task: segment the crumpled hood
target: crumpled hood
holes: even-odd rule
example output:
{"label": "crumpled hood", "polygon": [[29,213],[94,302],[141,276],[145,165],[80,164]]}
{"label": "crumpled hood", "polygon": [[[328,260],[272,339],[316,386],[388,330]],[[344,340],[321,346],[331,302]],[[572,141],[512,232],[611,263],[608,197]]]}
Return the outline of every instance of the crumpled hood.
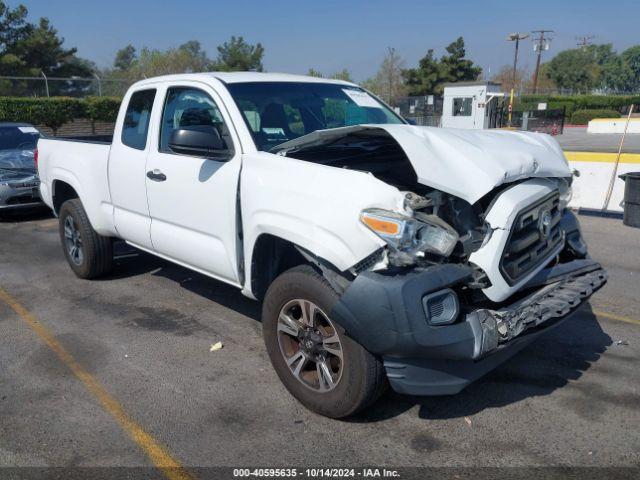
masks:
{"label": "crumpled hood", "polygon": [[528,178],[543,177],[571,177],[570,168],[558,143],[548,134],[494,130],[483,131],[387,124],[389,125],[361,125],[314,132],[276,147],[278,151],[331,141],[346,134],[364,130],[378,129],[386,131],[399,143],[415,170],[420,183],[462,198],[472,204],[501,184]]}

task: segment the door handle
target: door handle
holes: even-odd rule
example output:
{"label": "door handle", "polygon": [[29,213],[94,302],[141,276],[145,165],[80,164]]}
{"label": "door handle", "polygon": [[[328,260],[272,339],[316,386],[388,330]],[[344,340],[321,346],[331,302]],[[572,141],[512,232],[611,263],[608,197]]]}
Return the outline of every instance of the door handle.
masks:
{"label": "door handle", "polygon": [[154,181],[161,182],[165,181],[167,179],[166,175],[161,172],[160,170],[156,169],[152,170],[154,171],[148,171],[146,174],[148,178]]}

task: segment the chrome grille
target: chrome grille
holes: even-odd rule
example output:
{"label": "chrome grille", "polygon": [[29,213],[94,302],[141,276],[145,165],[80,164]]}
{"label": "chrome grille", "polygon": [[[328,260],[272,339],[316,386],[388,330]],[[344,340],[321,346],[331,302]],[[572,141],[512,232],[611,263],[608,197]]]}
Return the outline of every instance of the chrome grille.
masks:
{"label": "chrome grille", "polygon": [[559,195],[557,190],[548,195],[519,213],[512,226],[510,235],[504,250],[500,265],[500,269],[507,282],[512,285],[534,269],[550,259],[551,255],[564,240],[560,224],[561,213],[559,209]]}

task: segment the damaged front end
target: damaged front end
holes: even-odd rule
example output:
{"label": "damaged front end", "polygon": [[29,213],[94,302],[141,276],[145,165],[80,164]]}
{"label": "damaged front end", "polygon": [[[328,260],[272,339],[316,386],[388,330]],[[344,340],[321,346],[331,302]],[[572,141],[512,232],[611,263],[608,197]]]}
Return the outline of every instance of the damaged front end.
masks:
{"label": "damaged front end", "polygon": [[[447,178],[445,165],[432,161],[434,183],[426,181],[427,169],[418,160],[415,139],[421,135],[398,128],[393,131],[379,128],[357,127],[324,132],[280,146],[278,154],[321,164],[366,172],[404,193],[402,209],[390,210],[373,206],[363,209],[358,220],[386,245],[351,268],[347,281],[335,282],[342,296],[330,314],[352,338],[373,353],[382,357],[392,387],[398,392],[419,395],[454,394],[522,348],[526,344],[573,312],[606,282],[607,275],[600,265],[589,259],[575,216],[566,209],[570,196],[570,172],[548,140],[536,137],[504,137],[500,135],[481,135],[473,138],[488,145],[493,141],[526,150],[526,158],[519,163],[495,153],[502,160],[486,165],[486,175],[470,157],[466,144],[458,143],[459,151],[467,155],[466,163],[458,161],[457,165],[468,169],[462,182],[470,186],[466,195],[451,185],[459,180],[453,173]],[[444,153],[445,147],[437,144],[439,132],[429,132],[432,152]],[[553,159],[540,169],[538,159],[547,154]],[[477,174],[481,189],[468,178]],[[527,142],[536,145],[527,152]]]}

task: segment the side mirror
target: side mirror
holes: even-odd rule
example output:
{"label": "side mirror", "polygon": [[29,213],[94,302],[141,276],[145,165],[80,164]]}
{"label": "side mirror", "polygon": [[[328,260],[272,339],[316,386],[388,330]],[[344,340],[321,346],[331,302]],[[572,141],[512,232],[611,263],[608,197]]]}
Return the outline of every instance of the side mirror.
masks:
{"label": "side mirror", "polygon": [[218,131],[214,126],[204,125],[194,125],[176,129],[171,133],[168,144],[170,150],[176,153],[197,156],[218,158],[223,157],[226,159],[230,156],[230,151],[226,149],[223,141]]}

